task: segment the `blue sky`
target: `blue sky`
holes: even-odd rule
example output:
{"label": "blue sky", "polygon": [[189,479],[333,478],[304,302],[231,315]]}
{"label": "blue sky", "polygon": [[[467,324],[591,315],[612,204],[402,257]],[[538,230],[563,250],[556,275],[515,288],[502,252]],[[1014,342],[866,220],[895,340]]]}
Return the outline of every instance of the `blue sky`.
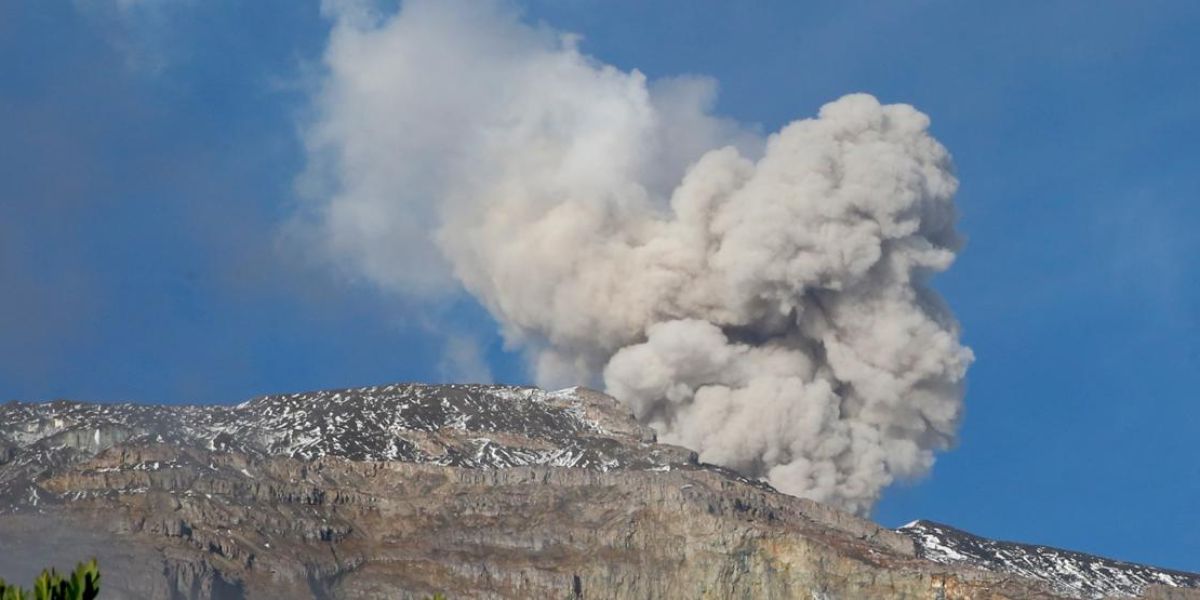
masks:
{"label": "blue sky", "polygon": [[[601,2],[547,0],[521,4],[526,19],[583,35],[582,50],[622,69],[638,68],[652,78],[686,73],[707,74],[721,83],[717,112],[771,131],[848,92],[867,91],[887,102],[910,102],[933,118],[933,133],[953,153],[961,186],[958,199],[967,246],[952,269],[936,279],[974,352],[960,442],[923,481],[895,486],[874,513],[888,526],[919,517],[943,521],[986,535],[1057,545],[1200,572],[1200,448],[1200,146],[1200,5],[1184,2],[1101,3],[831,2],[827,3]],[[444,323],[484,341],[489,368],[499,382],[526,382],[520,358],[505,352],[491,318],[467,297],[418,311],[280,244],[278,231],[297,204],[296,181],[306,163],[299,132],[330,27],[315,2],[139,2],[30,2],[0,4],[0,399],[174,402],[234,402],[261,393],[408,380],[443,381],[459,375],[447,366]]]}

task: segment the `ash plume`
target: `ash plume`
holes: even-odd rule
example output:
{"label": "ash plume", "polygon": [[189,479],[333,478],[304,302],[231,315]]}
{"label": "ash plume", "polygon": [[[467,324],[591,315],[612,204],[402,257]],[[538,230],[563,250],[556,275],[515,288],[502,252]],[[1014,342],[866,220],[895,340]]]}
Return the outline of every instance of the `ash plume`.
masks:
{"label": "ash plume", "polygon": [[960,245],[953,198],[957,186],[947,151],[928,133],[929,119],[909,105],[884,105],[867,94],[848,95],[768,136],[713,114],[715,82],[692,76],[651,81],[638,71],[622,71],[579,52],[576,37],[524,24],[511,10],[497,3],[408,2],[392,17],[328,4],[334,22],[313,121],[307,127],[311,200],[296,223],[344,269],[409,299],[433,300],[465,288],[492,313],[510,344],[525,350],[539,385],[600,384],[660,432],[662,440],[695,448],[703,459],[764,478],[783,491],[866,513],[893,480],[923,475],[955,436],[971,352],[959,343],[957,323],[927,281],[950,266]]}

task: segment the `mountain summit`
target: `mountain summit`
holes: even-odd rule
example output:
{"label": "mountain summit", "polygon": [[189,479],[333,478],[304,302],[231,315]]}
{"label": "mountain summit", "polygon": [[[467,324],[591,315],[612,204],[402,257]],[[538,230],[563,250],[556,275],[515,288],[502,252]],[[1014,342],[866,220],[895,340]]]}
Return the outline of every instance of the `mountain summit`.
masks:
{"label": "mountain summit", "polygon": [[466,598],[1008,598],[1199,597],[1200,577],[1037,546],[997,542],[922,520],[894,531],[699,461],[689,449],[656,443],[653,431],[637,424],[613,398],[581,387],[551,392],[526,387],[400,384],[376,387],[267,396],[235,406],[169,406],[56,402],[0,405],[0,541],[20,552],[0,552],[0,575],[20,580],[47,563],[66,564],[96,554],[104,570],[106,598],[233,600],[247,598],[420,598],[437,593]]}

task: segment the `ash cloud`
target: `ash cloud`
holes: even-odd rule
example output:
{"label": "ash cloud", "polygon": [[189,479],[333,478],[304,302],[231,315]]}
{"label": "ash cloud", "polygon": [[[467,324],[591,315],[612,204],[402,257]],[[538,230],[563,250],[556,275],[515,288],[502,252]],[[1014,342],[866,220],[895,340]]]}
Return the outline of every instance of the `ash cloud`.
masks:
{"label": "ash cloud", "polygon": [[866,513],[890,482],[927,473],[937,452],[952,443],[961,413],[964,377],[973,355],[960,344],[956,320],[926,282],[950,266],[960,245],[953,198],[957,186],[947,151],[928,133],[929,119],[909,105],[884,105],[865,93],[846,96],[766,137],[712,112],[716,83],[700,76],[655,80],[615,68],[579,52],[576,37],[527,24],[501,3],[407,2],[395,16],[366,19],[361,10],[325,5],[335,19],[312,123],[305,128],[311,166],[305,180],[322,182],[295,224],[346,270],[405,297],[432,300],[465,288],[493,314],[509,343],[526,351],[539,385],[601,384],[668,440],[699,450],[703,459],[767,479],[782,491]]}

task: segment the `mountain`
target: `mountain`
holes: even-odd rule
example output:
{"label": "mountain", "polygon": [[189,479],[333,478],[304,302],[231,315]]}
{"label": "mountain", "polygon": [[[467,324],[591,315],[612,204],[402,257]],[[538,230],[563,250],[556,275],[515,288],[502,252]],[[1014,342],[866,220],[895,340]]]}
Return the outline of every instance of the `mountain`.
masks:
{"label": "mountain", "polygon": [[897,530],[911,536],[916,543],[917,555],[942,564],[955,565],[969,565],[990,571],[1043,582],[1056,591],[1069,597],[1098,598],[1135,596],[1154,586],[1165,586],[1177,588],[1200,588],[1200,574],[1166,570],[1051,547],[993,540],[974,535],[940,523],[917,520]]}
{"label": "mountain", "polygon": [[691,450],[655,442],[654,431],[637,424],[613,398],[581,388],[550,392],[525,387],[406,384],[261,397],[236,406],[165,406],[55,402],[40,404],[7,403],[0,411],[0,576],[22,581],[46,563],[65,566],[92,554],[101,559],[107,598],[235,600],[245,598],[423,598],[436,592],[455,598],[1092,598],[1113,597],[1200,598],[1200,577],[1043,547],[997,542],[922,520],[894,531],[699,461]]}

